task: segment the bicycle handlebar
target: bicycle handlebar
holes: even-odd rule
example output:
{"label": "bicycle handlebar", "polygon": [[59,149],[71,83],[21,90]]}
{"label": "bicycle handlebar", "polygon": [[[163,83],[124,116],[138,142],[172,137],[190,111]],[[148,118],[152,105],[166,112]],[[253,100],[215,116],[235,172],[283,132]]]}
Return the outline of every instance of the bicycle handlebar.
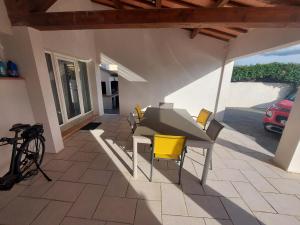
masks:
{"label": "bicycle handlebar", "polygon": [[4,137],[0,139],[0,145],[14,144],[13,143],[15,142],[15,138],[10,138]]}

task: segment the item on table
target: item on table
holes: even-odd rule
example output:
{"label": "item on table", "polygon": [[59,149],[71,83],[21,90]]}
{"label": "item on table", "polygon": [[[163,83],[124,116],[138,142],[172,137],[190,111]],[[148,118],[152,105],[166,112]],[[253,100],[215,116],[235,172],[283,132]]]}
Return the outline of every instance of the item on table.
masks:
{"label": "item on table", "polygon": [[6,76],[6,67],[4,62],[0,60],[0,76]]}
{"label": "item on table", "polygon": [[12,61],[8,61],[7,64],[7,73],[8,75],[13,77],[17,77],[19,76],[18,69],[17,65],[13,62]]}

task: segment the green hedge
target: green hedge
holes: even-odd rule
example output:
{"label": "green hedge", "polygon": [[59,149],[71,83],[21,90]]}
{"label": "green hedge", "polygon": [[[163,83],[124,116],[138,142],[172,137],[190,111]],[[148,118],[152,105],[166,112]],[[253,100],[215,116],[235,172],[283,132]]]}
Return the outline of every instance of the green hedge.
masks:
{"label": "green hedge", "polygon": [[269,64],[259,64],[247,66],[235,66],[233,70],[232,82],[245,82],[249,81],[260,82],[274,82],[287,83],[292,84],[296,86],[300,85],[300,64],[296,64],[290,63],[286,64],[282,63],[271,63]]}

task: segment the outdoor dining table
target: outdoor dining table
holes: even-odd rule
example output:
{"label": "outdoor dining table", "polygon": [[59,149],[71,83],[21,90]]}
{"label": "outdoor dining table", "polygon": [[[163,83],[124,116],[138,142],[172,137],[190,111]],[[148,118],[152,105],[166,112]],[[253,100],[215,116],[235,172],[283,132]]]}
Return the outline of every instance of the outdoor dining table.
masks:
{"label": "outdoor dining table", "polygon": [[202,175],[201,184],[205,184],[206,182],[209,166],[211,160],[213,147],[214,143],[200,126],[185,109],[179,109],[175,108],[171,109],[165,109],[152,107],[148,107],[145,112],[143,118],[133,134],[133,174],[134,178],[138,178],[138,144],[141,143],[150,145],[152,142],[154,134],[177,135],[186,137],[186,146],[191,147],[196,147],[208,149],[207,152],[204,166]]}

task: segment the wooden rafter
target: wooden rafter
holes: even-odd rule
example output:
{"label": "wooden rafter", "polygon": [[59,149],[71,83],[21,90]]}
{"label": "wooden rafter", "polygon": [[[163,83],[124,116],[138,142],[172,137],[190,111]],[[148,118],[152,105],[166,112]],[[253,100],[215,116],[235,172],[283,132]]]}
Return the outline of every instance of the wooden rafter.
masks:
{"label": "wooden rafter", "polygon": [[161,3],[162,0],[155,0],[155,4],[157,8],[161,8],[162,4]]}
{"label": "wooden rafter", "polygon": [[113,0],[114,4],[117,9],[123,9],[123,5],[120,0]]}
{"label": "wooden rafter", "polygon": [[300,27],[300,7],[284,7],[280,8],[276,7],[263,8],[241,7],[239,8],[233,7],[221,8],[195,8],[173,9],[157,9],[147,10],[143,9],[125,10],[86,11],[64,12],[38,13],[33,13],[26,15],[11,15],[11,21],[13,25],[20,26],[29,26],[44,30],[57,30],[80,29],[99,29],[122,28],[183,28],[206,27],[243,27],[256,28],[296,27]]}
{"label": "wooden rafter", "polygon": [[215,7],[222,7],[229,3],[230,0],[218,0],[215,5]]}

